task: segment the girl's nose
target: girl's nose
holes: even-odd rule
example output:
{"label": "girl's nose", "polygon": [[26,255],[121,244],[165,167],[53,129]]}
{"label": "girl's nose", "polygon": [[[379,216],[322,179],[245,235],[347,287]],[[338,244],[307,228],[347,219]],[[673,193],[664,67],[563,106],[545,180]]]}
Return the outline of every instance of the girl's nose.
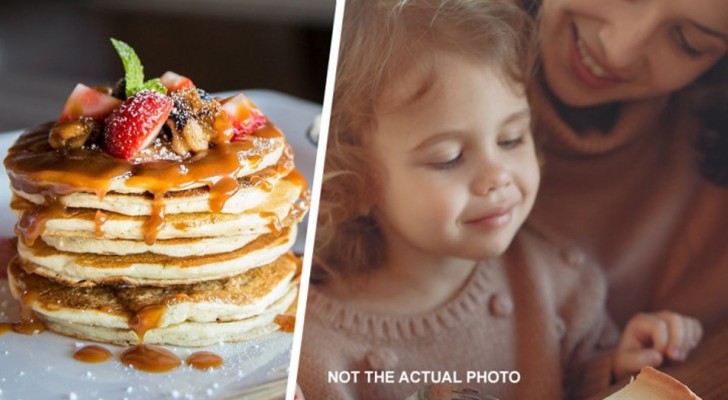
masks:
{"label": "girl's nose", "polygon": [[484,166],[477,174],[472,185],[472,190],[474,194],[481,196],[486,196],[496,192],[499,190],[508,186],[512,183],[511,175],[503,165],[498,163],[490,163]]}
{"label": "girl's nose", "polygon": [[651,39],[655,37],[659,24],[659,11],[652,1],[630,1],[618,8],[620,12],[615,12],[602,24],[598,35],[601,42],[607,67],[617,72],[628,72],[636,68],[641,67],[645,59],[645,55],[650,46]]}

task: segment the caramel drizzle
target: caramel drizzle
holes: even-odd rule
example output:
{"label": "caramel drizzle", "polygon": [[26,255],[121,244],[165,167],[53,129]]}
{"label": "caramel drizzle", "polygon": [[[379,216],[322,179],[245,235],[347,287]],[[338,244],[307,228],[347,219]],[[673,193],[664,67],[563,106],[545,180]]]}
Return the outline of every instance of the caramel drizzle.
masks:
{"label": "caramel drizzle", "polygon": [[136,333],[139,343],[143,342],[143,339],[147,331],[159,327],[167,307],[166,305],[150,305],[152,306],[147,306],[136,312],[129,320],[129,327]]}
{"label": "caramel drizzle", "polygon": [[283,229],[281,221],[276,213],[264,211],[259,213],[260,217],[268,220],[267,226],[270,232],[275,235],[279,235]]}
{"label": "caramel drizzle", "polygon": [[200,351],[192,354],[185,360],[186,364],[194,368],[202,370],[221,367],[223,363],[223,358],[216,354],[209,352],[204,351]]}
{"label": "caramel drizzle", "polygon": [[[158,161],[136,164],[112,157],[98,149],[76,149],[61,153],[51,148],[48,142],[49,123],[24,133],[11,148],[4,163],[13,187],[26,193],[42,195],[45,199],[44,205],[23,213],[16,227],[16,232],[29,246],[43,233],[47,219],[63,209],[57,197],[79,192],[94,192],[101,201],[108,192],[112,181],[122,180],[129,186],[143,189],[153,195],[152,209],[145,227],[145,243],[153,244],[164,222],[164,196],[172,190],[183,190],[204,181],[209,189],[209,205],[213,212],[220,212],[229,198],[239,191],[237,176],[244,165],[240,162],[245,158],[247,165],[258,166],[263,159],[256,151],[255,138],[280,139],[285,136],[272,122],[239,141],[219,145],[182,161]],[[269,192],[273,187],[264,180],[250,182]],[[278,166],[279,175],[287,174],[290,167],[285,162]],[[286,145],[283,153],[292,160],[292,150]]]}
{"label": "caramel drizzle", "polygon": [[281,332],[293,333],[295,328],[295,316],[279,314],[274,318],[274,322],[279,325]]}
{"label": "caramel drizzle", "polygon": [[45,327],[41,320],[37,316],[32,306],[37,300],[39,296],[38,291],[26,290],[21,294],[20,315],[20,321],[11,325],[14,332],[27,335],[32,335],[36,333],[40,333],[44,331]]}
{"label": "caramel drizzle", "polygon": [[73,358],[79,361],[89,363],[99,363],[104,362],[108,360],[112,357],[112,353],[107,349],[103,347],[96,345],[88,345],[81,348],[74,353]]}
{"label": "caramel drizzle", "polygon": [[15,226],[15,232],[20,239],[28,246],[32,246],[37,238],[44,232],[46,223],[49,219],[62,214],[65,208],[57,198],[48,196],[43,205],[23,211]]}
{"label": "caramel drizzle", "polygon": [[120,358],[123,364],[134,367],[135,369],[147,372],[166,372],[175,369],[181,365],[181,359],[170,351],[160,347],[141,344],[139,344],[129,348],[122,353]]}
{"label": "caramel drizzle", "polygon": [[150,330],[159,327],[167,307],[166,305],[152,305],[144,307],[135,313],[129,320],[129,326],[136,334],[138,341],[137,345],[131,347],[123,352],[120,357],[123,364],[131,366],[136,369],[148,372],[165,372],[178,368],[182,361],[173,353],[160,347],[147,345],[143,343],[144,336]]}

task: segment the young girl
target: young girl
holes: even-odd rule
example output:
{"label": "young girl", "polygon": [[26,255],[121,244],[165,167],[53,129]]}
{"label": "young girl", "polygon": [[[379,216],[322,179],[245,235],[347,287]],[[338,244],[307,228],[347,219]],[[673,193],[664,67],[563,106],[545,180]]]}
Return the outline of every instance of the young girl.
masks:
{"label": "young girl", "polygon": [[402,399],[425,385],[443,383],[478,389],[503,399],[558,399],[590,392],[647,364],[660,364],[669,347],[686,354],[700,338],[700,326],[693,320],[669,313],[636,317],[626,331],[618,351],[607,352],[617,341],[603,308],[606,288],[598,269],[573,250],[554,247],[533,233],[520,229],[534,202],[540,175],[524,87],[530,71],[532,49],[529,20],[511,1],[424,0],[392,1],[349,0],[346,5],[315,248],[314,284],[310,286],[299,369],[299,383],[306,398]]}

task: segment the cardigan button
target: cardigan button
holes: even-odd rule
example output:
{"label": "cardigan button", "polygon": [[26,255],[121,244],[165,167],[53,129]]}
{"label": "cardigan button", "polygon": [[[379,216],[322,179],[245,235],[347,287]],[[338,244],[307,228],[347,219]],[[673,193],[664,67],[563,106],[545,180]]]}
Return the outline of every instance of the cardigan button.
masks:
{"label": "cardigan button", "polygon": [[506,317],[512,314],[513,310],[513,304],[512,300],[508,296],[500,294],[495,294],[490,297],[489,307],[491,314],[497,317]]}
{"label": "cardigan button", "polygon": [[398,363],[398,358],[396,354],[392,351],[388,349],[384,348],[376,349],[370,351],[366,354],[365,358],[369,366],[371,371],[381,371],[394,370]]}
{"label": "cardigan button", "polygon": [[586,260],[586,257],[584,253],[578,250],[574,249],[562,249],[560,253],[561,257],[566,264],[573,267],[578,267],[583,266]]}
{"label": "cardigan button", "polygon": [[563,319],[561,318],[557,318],[555,322],[555,332],[557,336],[557,338],[561,339],[565,336],[566,330],[566,325]]}

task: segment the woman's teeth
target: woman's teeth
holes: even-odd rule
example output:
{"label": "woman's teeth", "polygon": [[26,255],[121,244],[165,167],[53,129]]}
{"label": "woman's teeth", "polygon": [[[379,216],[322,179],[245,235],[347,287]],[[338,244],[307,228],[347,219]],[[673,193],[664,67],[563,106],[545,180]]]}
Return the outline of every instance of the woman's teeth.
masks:
{"label": "woman's teeth", "polygon": [[607,73],[589,54],[585,48],[584,44],[581,38],[578,38],[576,43],[579,54],[582,62],[593,75],[600,78],[604,78],[609,77]]}

